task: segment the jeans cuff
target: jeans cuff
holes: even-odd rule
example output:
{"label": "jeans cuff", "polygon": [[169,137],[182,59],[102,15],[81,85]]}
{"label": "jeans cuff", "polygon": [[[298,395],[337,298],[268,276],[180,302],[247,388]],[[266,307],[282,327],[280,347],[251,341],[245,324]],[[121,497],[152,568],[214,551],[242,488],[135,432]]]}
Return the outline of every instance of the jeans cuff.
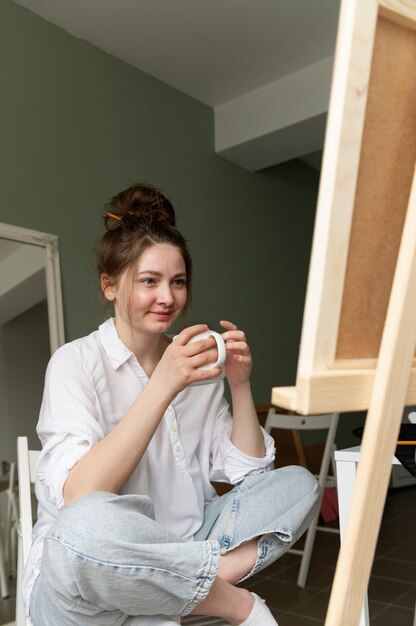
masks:
{"label": "jeans cuff", "polygon": [[220,553],[220,547],[218,541],[214,540],[209,540],[202,542],[204,551],[203,560],[204,566],[201,570],[196,579],[196,590],[193,598],[186,606],[184,610],[179,614],[182,616],[186,616],[207,596],[212,585],[216,577],[219,565]]}

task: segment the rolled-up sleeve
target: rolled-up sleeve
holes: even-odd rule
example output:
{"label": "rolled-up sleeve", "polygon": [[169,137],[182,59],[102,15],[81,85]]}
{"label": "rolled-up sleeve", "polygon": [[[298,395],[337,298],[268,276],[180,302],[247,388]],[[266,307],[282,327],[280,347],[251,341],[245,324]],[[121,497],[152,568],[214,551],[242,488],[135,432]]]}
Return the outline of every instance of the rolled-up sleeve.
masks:
{"label": "rolled-up sleeve", "polygon": [[73,347],[63,346],[52,357],[47,368],[44,391],[37,432],[43,447],[37,465],[37,476],[46,500],[61,510],[64,506],[63,489],[70,470],[90,448],[105,436],[98,420],[97,405],[94,388],[83,364],[81,354]]}
{"label": "rolled-up sleeve", "polygon": [[221,409],[216,421],[215,435],[213,441],[211,452],[211,467],[210,480],[220,482],[228,482],[232,484],[236,484],[242,481],[246,476],[261,473],[272,469],[275,456],[275,446],[273,438],[261,428],[264,440],[265,452],[263,457],[252,457],[239,450],[231,441],[232,424],[232,420],[227,402],[223,399],[221,405]]}

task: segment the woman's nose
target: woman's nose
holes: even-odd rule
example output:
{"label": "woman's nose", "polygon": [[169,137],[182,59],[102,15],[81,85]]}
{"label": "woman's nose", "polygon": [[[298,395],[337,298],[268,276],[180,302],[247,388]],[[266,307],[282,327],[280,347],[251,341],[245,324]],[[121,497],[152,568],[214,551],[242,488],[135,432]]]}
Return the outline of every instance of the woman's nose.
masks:
{"label": "woman's nose", "polygon": [[173,301],[173,297],[172,290],[170,286],[171,285],[161,285],[159,290],[158,291],[158,301],[166,304],[171,304]]}

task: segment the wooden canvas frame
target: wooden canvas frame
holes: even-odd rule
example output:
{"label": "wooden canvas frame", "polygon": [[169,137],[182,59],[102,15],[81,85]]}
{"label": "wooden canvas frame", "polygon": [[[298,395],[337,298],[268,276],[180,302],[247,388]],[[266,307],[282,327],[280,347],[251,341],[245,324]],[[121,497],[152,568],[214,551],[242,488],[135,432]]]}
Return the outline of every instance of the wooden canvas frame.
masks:
{"label": "wooden canvas frame", "polygon": [[405,404],[416,404],[416,369],[415,364],[416,324],[416,82],[414,70],[416,58],[416,3],[412,0],[342,0],[335,63],[316,222],[301,341],[296,387],[273,389],[272,403],[305,414],[332,411],[368,410],[347,526],[339,556],[325,626],[357,626],[369,579],[391,471],[391,464]]}
{"label": "wooden canvas frame", "polygon": [[[364,410],[368,408],[374,383],[379,350],[407,209],[416,157],[416,81],[406,69],[414,66],[416,55],[416,8],[413,0],[342,0],[316,221],[302,332],[296,387],[273,389],[272,404],[305,414],[338,411]],[[416,404],[416,364],[414,360],[405,404]]]}

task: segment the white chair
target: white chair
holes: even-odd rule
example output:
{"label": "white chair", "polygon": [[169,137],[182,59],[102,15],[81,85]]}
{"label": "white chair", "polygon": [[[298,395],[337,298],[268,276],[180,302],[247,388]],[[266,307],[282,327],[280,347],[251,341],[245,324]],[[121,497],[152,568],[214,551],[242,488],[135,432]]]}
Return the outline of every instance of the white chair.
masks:
{"label": "white chair", "polygon": [[36,473],[36,464],[40,451],[29,450],[27,437],[18,437],[17,445],[18,480],[19,502],[19,511],[18,556],[16,597],[16,626],[33,626],[30,619],[26,618],[21,590],[22,586],[23,571],[27,560],[31,545],[32,539],[32,528],[33,524],[32,515],[32,490],[31,486],[35,483]]}
{"label": "white chair", "polygon": [[3,599],[9,597],[9,592],[8,575],[7,568],[6,553],[3,540],[2,532],[0,532],[0,598]]}
{"label": "white chair", "polygon": [[[316,415],[280,414],[272,407],[268,412],[266,422],[264,428],[269,434],[273,428],[282,429],[301,430],[327,430],[326,442],[318,476],[318,481],[321,487],[321,502],[323,495],[323,491],[325,487],[335,486],[335,477],[328,476],[329,465],[333,458],[333,454],[335,447],[335,438],[339,417],[339,413]],[[338,529],[331,528],[323,526],[318,526],[319,514],[320,507],[318,507],[317,513],[310,525],[306,534],[305,542],[303,550],[293,548],[288,551],[301,555],[302,558],[297,580],[297,585],[302,588],[305,588],[316,532],[318,530],[339,533]]]}
{"label": "white chair", "polygon": [[7,491],[7,508],[5,530],[5,543],[6,561],[9,574],[14,577],[16,576],[17,556],[17,543],[19,518],[18,511],[17,486],[16,482],[17,476],[16,462],[12,462],[10,465],[9,478],[9,485]]}

